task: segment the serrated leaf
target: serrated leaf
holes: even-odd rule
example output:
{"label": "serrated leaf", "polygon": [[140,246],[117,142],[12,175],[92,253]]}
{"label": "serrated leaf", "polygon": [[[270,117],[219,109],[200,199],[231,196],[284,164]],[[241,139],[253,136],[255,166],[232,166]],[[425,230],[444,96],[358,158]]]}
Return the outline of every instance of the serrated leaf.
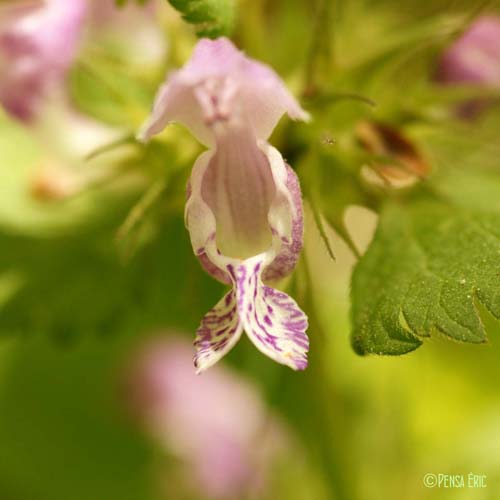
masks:
{"label": "serrated leaf", "polygon": [[487,337],[475,304],[477,299],[496,317],[500,319],[500,218],[496,212],[474,211],[421,195],[417,199],[405,204],[390,202],[381,213],[379,226],[371,246],[355,268],[352,281],[352,319],[353,323],[352,344],[358,354],[377,354],[398,355],[412,351],[422,344],[423,339],[438,332],[453,340],[472,343],[485,343]]}
{"label": "serrated leaf", "polygon": [[235,6],[235,0],[168,0],[171,5],[182,14],[183,19],[187,22],[194,25],[198,36],[204,36],[212,38],[224,35],[230,35],[234,24],[236,4]]}

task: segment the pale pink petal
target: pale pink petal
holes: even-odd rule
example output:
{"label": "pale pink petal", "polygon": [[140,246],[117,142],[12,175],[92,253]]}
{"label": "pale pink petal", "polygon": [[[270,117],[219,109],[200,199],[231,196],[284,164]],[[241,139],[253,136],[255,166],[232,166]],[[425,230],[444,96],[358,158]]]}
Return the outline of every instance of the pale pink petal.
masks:
{"label": "pale pink petal", "polygon": [[180,71],[171,74],[168,78],[166,83],[162,85],[156,96],[151,116],[142,127],[137,136],[138,140],[142,142],[147,142],[155,135],[159,133],[171,122],[178,122],[186,126],[195,137],[202,143],[208,146],[213,145],[213,134],[205,122],[200,105],[195,95],[193,87],[182,82]]}
{"label": "pale pink petal", "polygon": [[[286,164],[278,151],[266,143],[256,145],[242,140],[241,150],[229,148],[228,154],[220,155],[210,151],[202,154],[194,165],[188,191],[188,201],[186,205],[186,225],[190,233],[193,249],[207,272],[223,283],[232,282],[226,271],[226,257],[243,259],[268,251],[271,257],[264,271],[264,280],[277,280],[289,274],[295,266],[302,246],[303,230],[303,217],[301,193],[296,174]],[[211,169],[217,172],[225,172],[218,179],[224,181],[218,186],[216,175],[210,173]],[[234,196],[224,188],[234,184],[234,190],[239,196]],[[240,150],[242,157],[232,158],[231,153],[238,154]],[[209,252],[209,246],[217,247],[216,251]],[[260,227],[253,226],[258,220]]]}
{"label": "pale pink petal", "polygon": [[2,64],[0,71],[0,100],[10,114],[23,121],[29,121],[35,117],[41,102],[51,92],[56,91],[61,87],[67,70],[75,57],[77,45],[86,11],[86,0],[48,0],[47,2],[36,4],[34,8],[19,9],[14,5],[11,10],[8,6],[0,14],[6,18],[0,20],[0,60]]}
{"label": "pale pink petal", "polygon": [[444,83],[475,83],[500,87],[500,16],[483,16],[474,21],[467,31],[453,44],[444,53],[438,66],[438,79]]}
{"label": "pale pink petal", "polygon": [[176,479],[186,479],[203,498],[231,499],[244,498],[256,491],[272,472],[275,458],[283,452],[288,441],[281,424],[263,403],[262,399],[253,385],[240,376],[223,367],[216,367],[199,377],[192,372],[192,348],[181,338],[167,339],[151,341],[140,354],[131,373],[131,401],[135,412],[152,436],[169,455],[178,458],[185,465],[185,469],[176,469]]}
{"label": "pale pink petal", "polygon": [[215,40],[202,39],[198,43],[190,60],[182,69],[170,75],[158,93],[151,116],[138,135],[139,139],[145,141],[161,131],[170,121],[177,121],[186,125],[202,143],[211,146],[215,143],[213,124],[219,121],[234,121],[246,124],[253,132],[256,138],[266,140],[283,114],[287,112],[292,119],[307,120],[309,116],[300,106],[279,77],[271,68],[247,57],[241,52],[226,37]]}
{"label": "pale pink petal", "polygon": [[218,143],[217,148],[204,175],[201,193],[203,199],[213,213],[216,220],[216,244],[221,253],[229,257],[244,259],[266,251],[272,244],[272,233],[268,218],[271,205],[276,193],[275,185],[268,158],[253,139],[250,131],[243,129],[229,129]]}

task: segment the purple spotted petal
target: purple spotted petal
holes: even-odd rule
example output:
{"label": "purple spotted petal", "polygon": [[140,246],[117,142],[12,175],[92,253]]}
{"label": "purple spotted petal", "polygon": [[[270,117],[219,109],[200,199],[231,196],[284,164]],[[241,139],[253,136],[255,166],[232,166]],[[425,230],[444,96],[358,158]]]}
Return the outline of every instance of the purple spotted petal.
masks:
{"label": "purple spotted petal", "polygon": [[309,341],[306,332],[308,325],[307,317],[292,298],[285,293],[262,284],[262,273],[265,263],[265,255],[255,257],[239,264],[227,264],[227,270],[233,282],[233,290],[212,310],[203,319],[195,344],[197,348],[196,365],[199,371],[203,371],[214,363],[233,347],[243,329],[258,349],[276,362],[286,365],[295,370],[304,370],[307,366],[307,356]]}
{"label": "purple spotted petal", "polygon": [[263,263],[263,259],[257,257],[241,264],[235,268],[231,268],[231,274],[234,280],[238,309],[244,329],[250,339],[258,349],[272,359],[295,370],[302,370],[306,368],[309,343],[306,332],[308,325],[307,317],[298,306],[294,300],[286,294],[264,285],[261,278]]}
{"label": "purple spotted petal", "polygon": [[190,60],[182,69],[169,75],[166,82],[159,91],[154,104],[152,115],[139,134],[139,139],[145,141],[161,131],[170,121],[177,121],[187,126],[200,142],[210,146],[214,145],[215,137],[212,125],[219,120],[245,122],[251,127],[257,139],[266,140],[283,114],[287,112],[292,119],[308,120],[308,115],[289,92],[277,74],[268,66],[246,57],[226,37],[215,40],[203,39],[199,41]]}
{"label": "purple spotted petal", "polygon": [[237,308],[235,292],[232,289],[216,306],[205,315],[196,333],[196,339],[194,343],[196,350],[194,362],[198,372],[201,372],[214,364],[226,354],[235,344],[239,339],[243,330]]}

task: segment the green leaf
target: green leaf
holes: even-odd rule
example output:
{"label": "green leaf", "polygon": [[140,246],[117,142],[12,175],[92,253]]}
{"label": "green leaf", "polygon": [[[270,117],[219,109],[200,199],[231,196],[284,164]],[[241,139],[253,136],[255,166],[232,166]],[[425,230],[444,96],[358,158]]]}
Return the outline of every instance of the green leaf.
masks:
{"label": "green leaf", "polygon": [[194,25],[199,37],[207,37],[214,38],[224,35],[229,35],[232,31],[234,25],[236,5],[234,0],[168,0],[171,5],[182,14],[183,19],[187,22]]}
{"label": "green leaf", "polygon": [[352,340],[353,348],[360,354],[380,354],[397,355],[409,352],[420,346],[424,338],[438,332],[453,340],[472,343],[483,343],[488,340],[474,301],[479,300],[496,318],[500,318],[500,217],[494,211],[474,210],[421,194],[408,203],[389,202],[381,213],[379,226],[371,246],[355,268],[352,281],[352,315],[353,327]]}

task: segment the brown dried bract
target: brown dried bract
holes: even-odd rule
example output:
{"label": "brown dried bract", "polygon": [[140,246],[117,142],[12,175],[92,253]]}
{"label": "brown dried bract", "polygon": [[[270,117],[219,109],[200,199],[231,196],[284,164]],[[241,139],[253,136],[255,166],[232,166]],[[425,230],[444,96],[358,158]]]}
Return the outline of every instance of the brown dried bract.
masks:
{"label": "brown dried bract", "polygon": [[428,175],[430,168],[415,144],[399,130],[389,125],[380,122],[370,121],[361,121],[356,128],[356,137],[365,150],[374,155],[374,159],[368,167],[371,172],[365,171],[369,180],[381,181],[392,187],[406,187],[414,184]]}

